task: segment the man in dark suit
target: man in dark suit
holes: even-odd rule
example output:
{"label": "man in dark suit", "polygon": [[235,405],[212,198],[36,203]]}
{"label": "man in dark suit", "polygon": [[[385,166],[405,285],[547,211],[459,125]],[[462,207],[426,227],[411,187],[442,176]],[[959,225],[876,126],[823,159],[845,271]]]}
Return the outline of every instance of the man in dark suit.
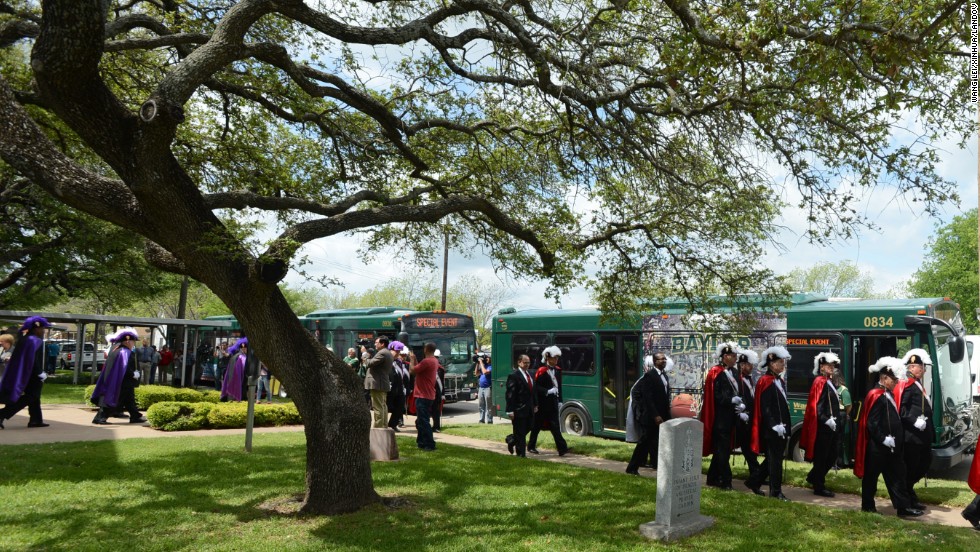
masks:
{"label": "man in dark suit", "polygon": [[536,445],[539,432],[543,429],[548,429],[552,434],[559,456],[564,456],[568,450],[568,446],[560,431],[559,416],[560,406],[562,402],[561,387],[561,372],[557,367],[561,351],[557,346],[550,346],[543,351],[542,366],[536,371],[534,388],[536,395],[536,403],[538,407],[528,445],[528,451],[537,454]]}
{"label": "man in dark suit", "polygon": [[652,460],[654,469],[657,469],[657,461],[659,446],[659,425],[670,419],[670,388],[665,370],[667,363],[666,354],[656,353],[652,358],[652,366],[647,369],[632,391],[633,413],[635,423],[639,426],[641,434],[626,470],[628,474],[639,475],[638,469],[649,453]]}
{"label": "man in dark suit", "polygon": [[506,381],[506,412],[508,417],[512,422],[513,434],[507,436],[508,451],[513,454],[516,447],[518,457],[526,457],[526,437],[531,428],[534,416],[537,409],[536,405],[533,380],[529,372],[530,358],[526,355],[521,355],[518,359],[518,366],[508,377]]}

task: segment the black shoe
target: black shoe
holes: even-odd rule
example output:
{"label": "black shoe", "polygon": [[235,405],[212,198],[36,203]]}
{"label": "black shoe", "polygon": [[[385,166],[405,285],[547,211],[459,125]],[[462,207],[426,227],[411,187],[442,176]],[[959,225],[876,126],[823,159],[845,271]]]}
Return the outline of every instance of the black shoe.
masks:
{"label": "black shoe", "polygon": [[107,421],[103,419],[94,419],[91,423],[98,425],[109,425],[111,424]]}
{"label": "black shoe", "polygon": [[638,470],[634,469],[631,469],[627,468],[625,472],[626,473],[632,475],[639,476],[639,474]]}
{"label": "black shoe", "polygon": [[771,494],[770,497],[776,499],[783,501],[790,501],[781,491],[774,494]]}
{"label": "black shoe", "polygon": [[568,452],[568,449],[564,450],[566,451],[562,451],[557,454],[561,457],[565,456]]}
{"label": "black shoe", "polygon": [[976,518],[971,517],[967,513],[965,509],[961,514],[962,517],[971,523],[973,529],[980,531],[980,515]]}
{"label": "black shoe", "polygon": [[831,497],[829,498],[835,497],[835,493],[826,489],[814,489],[813,494],[818,496],[827,497]]}
{"label": "black shoe", "polygon": [[440,429],[433,429],[432,431],[435,433],[441,433]]}
{"label": "black shoe", "polygon": [[487,423],[483,420],[479,420],[479,422],[477,423],[483,424]]}
{"label": "black shoe", "polygon": [[898,510],[897,515],[901,517],[916,517],[921,516],[925,513],[922,510],[913,508],[903,508]]}
{"label": "black shoe", "polygon": [[400,432],[400,431],[397,426],[390,426],[391,429],[395,432]]}
{"label": "black shoe", "polygon": [[134,424],[143,423],[147,422],[147,418],[141,416],[138,418],[131,418],[129,423]]}
{"label": "black shoe", "polygon": [[511,435],[508,435],[505,439],[508,449],[509,453],[513,455],[515,451],[514,437],[511,433]]}
{"label": "black shoe", "polygon": [[3,418],[0,418],[0,430],[4,429]]}
{"label": "black shoe", "polygon": [[911,506],[914,509],[923,510],[927,509],[925,505],[921,503],[916,501],[917,502],[913,502]]}
{"label": "black shoe", "polygon": [[29,428],[42,427],[49,427],[50,424],[41,422],[36,422],[38,423],[29,423],[28,426]]}
{"label": "black shoe", "polygon": [[537,449],[532,447],[528,447],[526,452],[530,452],[534,454],[540,454],[538,450]]}
{"label": "black shoe", "polygon": [[494,421],[490,420],[485,423],[489,424],[493,424],[493,422]]}
{"label": "black shoe", "polygon": [[755,495],[761,496],[765,496],[765,492],[761,491],[761,488],[752,486],[748,481],[745,481],[745,486],[751,490]]}

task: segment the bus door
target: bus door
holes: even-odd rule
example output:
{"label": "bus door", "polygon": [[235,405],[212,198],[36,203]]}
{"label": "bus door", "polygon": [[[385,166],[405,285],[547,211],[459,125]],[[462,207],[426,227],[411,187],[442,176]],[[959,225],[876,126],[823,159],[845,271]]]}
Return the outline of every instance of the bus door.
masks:
{"label": "bus door", "polygon": [[601,409],[602,425],[604,430],[625,431],[626,411],[631,387],[639,377],[640,371],[639,351],[640,341],[639,336],[635,334],[612,335],[604,334],[601,339]]}
{"label": "bus door", "polygon": [[852,360],[847,382],[853,401],[852,420],[856,420],[860,417],[861,404],[867,392],[877,384],[878,378],[869,372],[868,368],[884,356],[900,357],[903,353],[911,348],[912,338],[911,333],[890,332],[886,334],[851,335],[851,342]]}

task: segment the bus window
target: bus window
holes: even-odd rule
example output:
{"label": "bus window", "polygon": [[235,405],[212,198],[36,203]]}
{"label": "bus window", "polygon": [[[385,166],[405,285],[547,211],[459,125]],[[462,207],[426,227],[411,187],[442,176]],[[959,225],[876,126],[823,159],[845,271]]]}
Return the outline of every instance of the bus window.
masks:
{"label": "bus window", "polygon": [[521,355],[527,355],[531,361],[531,368],[532,374],[542,363],[542,355],[543,351],[548,345],[547,335],[543,334],[515,334],[512,339],[512,352],[510,360],[512,366],[507,368],[508,371],[516,366],[516,359]]}
{"label": "bus window", "polygon": [[570,374],[590,375],[594,373],[595,344],[593,334],[560,334],[555,336],[555,345],[561,349],[562,353],[560,364],[563,373]]}

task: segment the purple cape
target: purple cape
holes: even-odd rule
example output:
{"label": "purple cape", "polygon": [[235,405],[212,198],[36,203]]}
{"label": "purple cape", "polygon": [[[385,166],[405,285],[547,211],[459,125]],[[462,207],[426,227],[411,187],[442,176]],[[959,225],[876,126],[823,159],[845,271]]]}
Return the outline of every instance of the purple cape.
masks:
{"label": "purple cape", "polygon": [[242,389],[247,356],[245,354],[237,353],[229,364],[230,369],[226,370],[222,386],[221,398],[227,398],[231,400],[238,401],[242,401]]}
{"label": "purple cape", "polygon": [[132,351],[128,347],[117,346],[109,355],[104,368],[98,379],[91,401],[96,404],[114,407],[118,405],[121,386],[127,370],[128,363],[132,355]]}
{"label": "purple cape", "polygon": [[29,380],[34,374],[37,353],[42,347],[42,340],[34,335],[29,335],[19,340],[12,352],[6,369],[0,382],[0,403],[12,403],[18,400],[23,394]]}

